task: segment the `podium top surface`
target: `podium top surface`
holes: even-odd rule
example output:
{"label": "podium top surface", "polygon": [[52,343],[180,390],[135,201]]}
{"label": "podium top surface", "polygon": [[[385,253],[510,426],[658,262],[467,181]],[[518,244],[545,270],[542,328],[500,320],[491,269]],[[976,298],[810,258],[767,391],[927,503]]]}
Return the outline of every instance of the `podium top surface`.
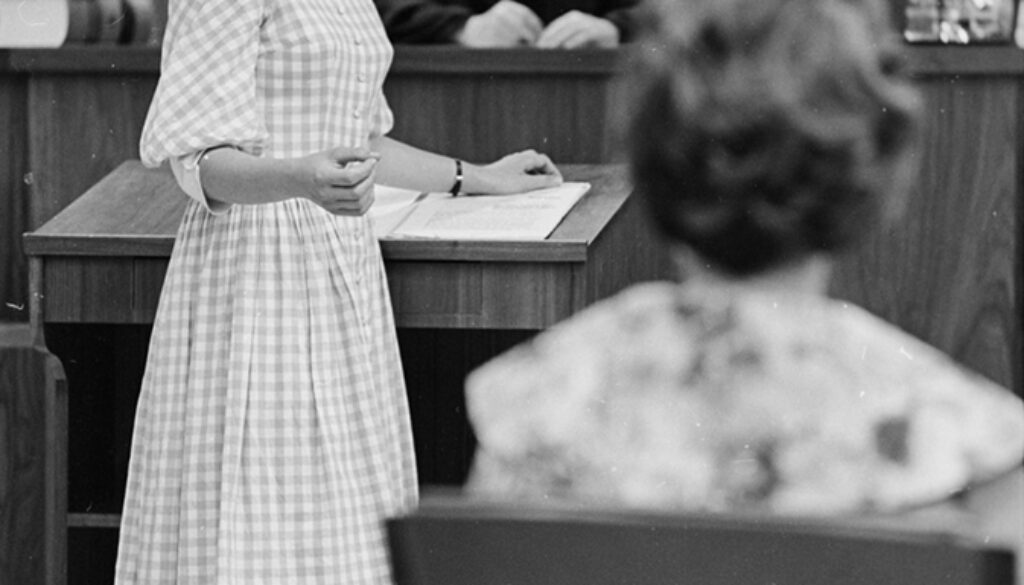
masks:
{"label": "podium top surface", "polygon": [[[37,230],[24,234],[24,249],[28,256],[117,256],[170,257],[177,229],[188,198],[178,187],[168,168],[148,169],[135,159],[123,163]],[[623,208],[631,191],[624,165],[564,165],[561,169],[567,180],[590,182],[591,189],[546,240],[527,242],[382,239],[381,244],[385,260],[545,262],[582,262],[586,260],[589,248]]]}

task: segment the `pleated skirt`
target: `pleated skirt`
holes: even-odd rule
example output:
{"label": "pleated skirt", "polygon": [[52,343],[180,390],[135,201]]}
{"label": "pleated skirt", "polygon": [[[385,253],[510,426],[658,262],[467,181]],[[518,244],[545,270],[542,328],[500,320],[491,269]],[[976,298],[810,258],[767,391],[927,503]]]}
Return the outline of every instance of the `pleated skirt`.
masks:
{"label": "pleated skirt", "polygon": [[270,205],[234,206],[224,215],[213,215],[191,200],[179,231],[159,302],[136,417],[117,564],[117,584],[333,584],[371,585],[391,582],[382,519],[413,506],[418,495],[410,420],[393,319],[379,247],[368,219],[333,216],[306,200],[291,200]]}

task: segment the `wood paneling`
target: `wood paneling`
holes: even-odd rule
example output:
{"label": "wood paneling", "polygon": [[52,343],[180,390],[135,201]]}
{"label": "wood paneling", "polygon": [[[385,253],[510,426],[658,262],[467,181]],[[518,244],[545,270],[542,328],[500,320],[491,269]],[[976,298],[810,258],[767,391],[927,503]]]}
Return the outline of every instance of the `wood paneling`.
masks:
{"label": "wood paneling", "polygon": [[874,236],[840,267],[834,289],[836,295],[856,302],[951,354],[954,358],[1020,393],[1024,387],[1022,376],[1021,233],[1020,148],[1020,81],[1016,78],[942,77],[922,80],[928,101],[926,130],[921,158],[921,170],[901,221]]}
{"label": "wood paneling", "polygon": [[477,162],[488,162],[510,152],[532,148],[547,154],[558,164],[608,162],[611,158],[611,141],[604,120],[607,108],[608,78],[596,76],[573,76],[568,74],[561,80],[524,74],[489,75],[482,79],[467,75],[421,75],[391,76],[385,86],[385,93],[396,116],[392,136],[419,147]]}
{"label": "wood paneling", "polygon": [[44,300],[44,309],[48,321],[60,323],[95,323],[128,324],[151,323],[155,315],[158,297],[167,263],[166,259],[140,258],[80,258],[62,257],[47,261],[45,268],[47,291]]}
{"label": "wood paneling", "polygon": [[429,263],[389,262],[387,269],[396,320],[403,326],[433,328],[441,327],[474,328],[540,329],[572,313],[573,268],[564,264],[489,263],[473,262]]}
{"label": "wood paneling", "polygon": [[398,329],[399,340],[409,399],[420,484],[427,486],[459,486],[465,481],[476,443],[472,430],[467,423],[463,390],[465,375],[492,357],[532,337],[536,331],[522,330],[500,330]]}
{"label": "wood paneling", "polygon": [[[619,211],[620,216],[615,226],[622,229],[607,229],[592,248],[592,259],[587,265],[587,286],[594,288],[585,292],[587,298],[601,299],[609,296],[621,289],[615,282],[639,282],[657,279],[664,280],[675,280],[677,276],[675,269],[670,260],[668,248],[657,233],[642,204],[639,197],[632,197]],[[607,250],[632,250],[632,260],[627,263],[615,254],[608,253]]]}
{"label": "wood paneling", "polygon": [[27,270],[22,251],[21,234],[30,229],[28,188],[24,181],[27,167],[25,147],[27,143],[27,84],[23,78],[0,75],[0,321],[27,321]]}
{"label": "wood paneling", "polygon": [[138,158],[138,142],[146,112],[155,87],[156,77],[73,75],[66,74],[35,79],[30,87],[29,133],[32,138],[29,148],[31,183],[31,224],[37,228],[128,158]]}

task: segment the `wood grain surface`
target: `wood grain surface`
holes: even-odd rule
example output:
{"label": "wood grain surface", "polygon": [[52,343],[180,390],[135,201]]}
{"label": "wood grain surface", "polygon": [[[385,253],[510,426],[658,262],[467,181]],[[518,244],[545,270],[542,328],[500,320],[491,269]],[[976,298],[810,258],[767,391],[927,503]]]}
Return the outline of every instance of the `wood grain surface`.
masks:
{"label": "wood grain surface", "polygon": [[[568,180],[589,182],[592,187],[546,240],[515,242],[386,239],[381,243],[398,326],[402,327],[541,330],[633,282],[666,276],[658,270],[667,263],[663,249],[653,244],[652,236],[630,195],[631,189],[623,167],[614,165],[568,165],[562,168]],[[186,200],[167,169],[145,169],[137,160],[124,163],[38,229],[24,237],[27,253],[42,260],[44,294],[39,297],[44,321],[54,323],[151,323],[166,265]]]}
{"label": "wood grain surface", "polygon": [[26,310],[28,285],[25,260],[22,251],[22,234],[29,229],[29,190],[26,184],[27,153],[25,147],[27,143],[27,85],[24,79],[0,75],[0,151],[0,321],[27,321],[28,315]]}
{"label": "wood grain surface", "polygon": [[30,192],[31,208],[31,225],[37,228],[125,160],[138,157],[138,142],[142,126],[155,85],[156,78],[143,79],[127,76],[56,76],[33,80],[32,85],[28,132],[32,138],[28,150],[30,170],[33,178]]}
{"label": "wood grain surface", "polygon": [[1021,84],[1017,78],[941,78],[925,82],[927,130],[921,154],[921,171],[900,222],[876,234],[840,266],[834,289],[836,295],[854,301],[942,349],[966,365],[1021,393],[1024,383],[1022,376],[1021,233],[1022,194],[1020,181],[1021,133]]}
{"label": "wood grain surface", "polygon": [[64,537],[67,495],[64,471],[67,461],[67,430],[66,379],[59,360],[44,348],[31,345],[28,335],[11,336],[4,332],[12,326],[0,326],[0,405],[0,511],[0,583],[59,585],[64,579],[66,550]]}

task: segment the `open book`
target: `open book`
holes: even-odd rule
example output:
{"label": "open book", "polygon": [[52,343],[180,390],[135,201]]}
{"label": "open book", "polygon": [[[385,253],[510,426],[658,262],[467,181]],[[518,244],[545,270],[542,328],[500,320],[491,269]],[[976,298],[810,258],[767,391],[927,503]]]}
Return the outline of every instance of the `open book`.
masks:
{"label": "open book", "polygon": [[375,186],[375,202],[369,213],[373,221],[378,238],[422,238],[466,240],[502,240],[506,241],[543,240],[551,233],[590,187],[590,183],[568,182],[556,187],[508,195],[490,195],[454,197],[446,193],[423,193],[381,185]]}

